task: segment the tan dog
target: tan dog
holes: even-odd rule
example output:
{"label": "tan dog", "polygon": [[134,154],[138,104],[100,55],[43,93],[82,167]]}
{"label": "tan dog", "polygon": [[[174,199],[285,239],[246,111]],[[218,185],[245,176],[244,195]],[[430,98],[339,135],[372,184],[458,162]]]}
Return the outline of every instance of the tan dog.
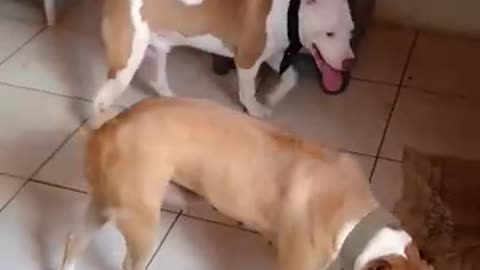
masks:
{"label": "tan dog", "polygon": [[157,78],[151,83],[160,95],[173,96],[167,80],[167,56],[171,49],[178,46],[186,46],[216,54],[234,58],[238,74],[239,100],[251,115],[266,116],[270,114],[270,108],[257,101],[255,94],[255,79],[261,64],[265,62],[277,71],[283,71],[278,85],[266,98],[268,105],[274,106],[296,85],[298,75],[292,66],[285,65],[283,70],[280,69],[285,52],[289,59],[295,50],[288,50],[293,43],[298,50],[302,45],[311,52],[318,67],[322,72],[322,80],[326,90],[337,91],[343,83],[342,70],[348,70],[352,67],[354,55],[350,46],[351,33],[354,27],[347,0],[149,0],[105,0],[102,19],[102,36],[104,41],[108,68],[108,79],[95,97],[94,106],[97,112],[107,109],[122,92],[126,89],[140,65],[149,46],[156,49]]}
{"label": "tan dog", "polygon": [[395,227],[395,222],[380,209],[370,190],[368,182],[358,165],[350,156],[313,145],[276,129],[261,121],[206,101],[176,98],[153,98],[141,102],[109,121],[92,133],[88,141],[87,175],[91,188],[91,199],[84,224],[69,237],[62,270],[73,270],[75,259],[86,245],[90,235],[108,221],[114,222],[126,240],[128,250],[124,263],[124,270],[144,270],[159,221],[161,203],[170,180],[202,196],[221,212],[254,228],[272,239],[278,249],[278,270],[310,270],[317,266],[323,269],[338,257],[348,270],[426,270],[431,269],[419,256],[410,236],[402,230]]}

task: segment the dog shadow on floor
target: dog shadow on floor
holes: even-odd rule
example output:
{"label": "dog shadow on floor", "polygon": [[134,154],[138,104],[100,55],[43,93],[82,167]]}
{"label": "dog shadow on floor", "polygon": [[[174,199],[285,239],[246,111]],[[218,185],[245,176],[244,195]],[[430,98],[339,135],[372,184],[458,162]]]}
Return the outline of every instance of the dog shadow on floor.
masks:
{"label": "dog shadow on floor", "polygon": [[218,270],[229,269],[233,270],[254,269],[274,269],[274,251],[260,236],[251,232],[247,232],[231,226],[211,223],[188,217],[180,217],[175,226],[171,231],[156,258],[155,267],[161,268],[194,269],[205,269]]}
{"label": "dog shadow on floor", "polygon": [[[73,229],[73,225],[79,222],[85,204],[87,200],[87,195],[81,193],[67,190],[37,182],[31,179],[18,195],[5,209],[8,213],[6,218],[12,227],[11,235],[6,237],[12,246],[19,247],[22,261],[18,265],[31,265],[31,269],[52,270],[58,270],[61,263],[63,252],[68,233]],[[29,170],[28,174],[33,174],[61,144],[68,136],[63,129],[61,133],[47,125],[42,130],[25,131],[24,135],[18,138],[7,148],[3,148],[4,154],[12,160],[13,164],[7,165],[11,171],[19,172]],[[107,235],[106,241],[104,237],[89,247],[88,261],[94,261],[98,269],[112,270],[120,269],[120,264],[114,264],[109,256],[101,256],[117,252],[103,249],[101,242],[109,243],[111,235]],[[70,132],[74,131],[73,127]]]}
{"label": "dog shadow on floor", "polygon": [[[58,190],[41,184],[32,184],[28,191],[30,196],[24,207],[29,207],[30,219],[31,223],[29,225],[30,231],[25,233],[30,234],[32,247],[31,251],[38,264],[42,267],[38,269],[50,270],[59,269],[62,262],[63,253],[68,234],[80,220],[87,201],[87,195],[76,193],[69,191]],[[95,265],[94,269],[100,269],[111,270],[120,269],[121,263],[115,263],[111,256],[104,256],[115,254],[115,251],[106,250],[99,245],[99,241],[94,241],[94,243],[89,245],[84,255],[80,257],[78,261],[84,262],[86,257],[89,265]],[[100,240],[104,241],[113,241],[108,237]],[[81,263],[79,268],[83,268],[84,263]]]}

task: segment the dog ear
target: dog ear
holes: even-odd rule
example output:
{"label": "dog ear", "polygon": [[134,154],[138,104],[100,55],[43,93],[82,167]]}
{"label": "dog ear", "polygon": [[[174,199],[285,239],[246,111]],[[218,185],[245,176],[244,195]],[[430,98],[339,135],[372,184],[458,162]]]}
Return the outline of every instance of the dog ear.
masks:
{"label": "dog ear", "polygon": [[423,258],[421,258],[419,250],[417,246],[414,242],[410,242],[406,247],[405,249],[405,253],[409,259],[421,260]]}
{"label": "dog ear", "polygon": [[392,268],[392,266],[388,260],[384,259],[377,259],[369,263],[365,269],[366,270],[391,270]]}
{"label": "dog ear", "polygon": [[422,269],[426,269],[433,270],[433,266],[431,264],[431,260],[424,254],[422,254],[422,252],[414,242],[411,242],[405,249],[405,253],[408,259],[415,262],[423,267]]}

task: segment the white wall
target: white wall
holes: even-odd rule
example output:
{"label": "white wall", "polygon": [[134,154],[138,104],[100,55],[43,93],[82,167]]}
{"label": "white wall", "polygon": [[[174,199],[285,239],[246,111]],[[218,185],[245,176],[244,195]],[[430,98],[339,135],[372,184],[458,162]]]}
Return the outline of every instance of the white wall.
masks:
{"label": "white wall", "polygon": [[475,37],[480,37],[480,0],[376,0],[376,11],[375,16],[377,20],[406,25],[422,29],[437,31],[450,32],[464,34]]}

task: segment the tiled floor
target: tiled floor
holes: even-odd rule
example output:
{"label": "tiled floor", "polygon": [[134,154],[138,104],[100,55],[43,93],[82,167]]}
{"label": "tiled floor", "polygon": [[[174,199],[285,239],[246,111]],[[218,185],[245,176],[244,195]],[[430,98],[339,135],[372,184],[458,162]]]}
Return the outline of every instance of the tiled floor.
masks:
{"label": "tiled floor", "polygon": [[[105,76],[103,54],[98,36],[99,1],[89,0],[75,4],[56,28],[44,28],[40,6],[25,0],[0,0],[0,264],[3,269],[57,269],[67,231],[75,221],[86,200],[82,168],[84,136],[79,129],[86,119],[93,95]],[[342,148],[356,156],[367,174],[372,176],[373,187],[382,202],[390,206],[402,187],[400,160],[403,146],[409,145],[428,152],[447,154],[468,158],[480,158],[480,88],[477,83],[480,42],[446,37],[380,26],[371,29],[362,47],[359,63],[349,90],[340,96],[326,96],[320,90],[312,67],[300,62],[300,85],[274,110],[273,121],[311,139]],[[150,269],[271,269],[273,253],[258,236],[248,231],[237,228],[234,222],[215,213],[206,206],[202,206],[187,215],[180,215],[174,211],[164,211],[156,251],[152,257]],[[211,57],[199,52],[184,49],[176,51],[169,60],[169,76],[173,89],[181,95],[211,98],[233,108],[239,108],[235,99],[236,80],[234,72],[224,77],[217,77],[210,70]],[[79,269],[119,269],[124,249],[120,235],[110,225],[99,233],[83,258]],[[128,105],[153,93],[143,86],[151,68],[147,59],[137,80],[117,104]]]}

